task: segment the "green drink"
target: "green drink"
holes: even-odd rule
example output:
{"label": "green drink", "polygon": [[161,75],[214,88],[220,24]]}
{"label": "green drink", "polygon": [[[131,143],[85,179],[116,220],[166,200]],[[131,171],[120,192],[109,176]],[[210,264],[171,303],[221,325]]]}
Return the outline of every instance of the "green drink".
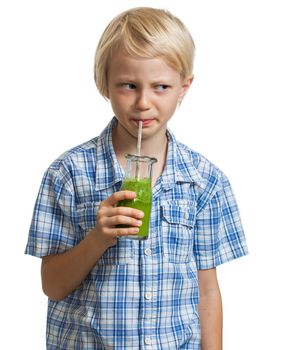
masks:
{"label": "green drink", "polygon": [[132,235],[127,237],[135,239],[143,240],[148,238],[150,221],[150,216],[152,203],[152,199],[151,180],[149,179],[140,179],[142,180],[134,179],[125,179],[124,184],[123,182],[122,190],[129,190],[135,192],[137,196],[134,200],[124,200],[119,202],[117,206],[129,207],[134,208],[140,210],[144,212],[144,216],[142,219],[142,224],[137,235]]}
{"label": "green drink", "polygon": [[[144,215],[142,219],[142,224],[140,228],[139,226],[139,231],[137,235],[124,236],[124,238],[129,238],[133,239],[142,240],[148,239],[150,223],[150,218],[152,203],[152,190],[151,186],[152,166],[157,160],[153,158],[142,156],[126,155],[127,163],[126,174],[121,190],[128,190],[132,191],[136,193],[136,198],[133,200],[124,200],[119,202],[117,206],[129,207],[137,209],[143,211]],[[118,225],[118,227],[127,227],[129,226],[123,225]]]}

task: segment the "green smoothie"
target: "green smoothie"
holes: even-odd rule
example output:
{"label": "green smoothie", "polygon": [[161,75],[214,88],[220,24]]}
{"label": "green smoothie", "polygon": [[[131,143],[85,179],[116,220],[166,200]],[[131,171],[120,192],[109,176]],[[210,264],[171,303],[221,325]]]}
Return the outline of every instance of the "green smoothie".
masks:
{"label": "green smoothie", "polygon": [[[148,238],[149,232],[150,221],[150,217],[152,202],[152,197],[151,180],[148,178],[144,179],[130,178],[126,178],[123,183],[122,190],[129,190],[135,192],[137,196],[134,200],[124,200],[119,202],[117,206],[130,207],[135,208],[144,212],[144,216],[142,219],[142,225],[139,229],[138,234],[129,236],[128,237],[133,239],[144,240]],[[129,227],[124,225],[118,225],[118,227]]]}

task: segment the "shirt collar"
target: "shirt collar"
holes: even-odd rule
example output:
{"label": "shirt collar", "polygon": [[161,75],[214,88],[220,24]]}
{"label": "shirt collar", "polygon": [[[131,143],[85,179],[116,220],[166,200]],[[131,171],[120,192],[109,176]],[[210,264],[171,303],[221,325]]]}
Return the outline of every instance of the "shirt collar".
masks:
{"label": "shirt collar", "polygon": [[101,190],[112,187],[117,183],[123,181],[125,174],[118,161],[113,147],[112,138],[112,131],[117,124],[117,119],[114,117],[100,135],[97,139],[96,144],[96,169],[95,190]]}
{"label": "shirt collar", "polygon": [[[167,131],[168,143],[167,159],[164,171],[162,175],[162,187],[167,190],[173,187],[176,182],[183,182],[194,183],[202,188],[206,188],[206,183],[194,165],[191,157],[188,151],[183,148],[180,143],[177,142],[172,132],[168,129]],[[95,190],[101,190],[112,187],[119,182],[123,181],[125,174],[118,161],[113,147],[112,138],[112,131],[119,121],[114,117],[96,140],[96,169]]]}
{"label": "shirt collar", "polygon": [[162,175],[162,184],[163,188],[167,190],[173,187],[174,183],[181,182],[194,183],[200,187],[204,189],[206,187],[206,183],[197,169],[194,165],[194,162],[191,156],[189,151],[183,147],[183,145],[177,142],[175,137],[169,128],[167,131],[168,143],[167,159],[164,171]]}

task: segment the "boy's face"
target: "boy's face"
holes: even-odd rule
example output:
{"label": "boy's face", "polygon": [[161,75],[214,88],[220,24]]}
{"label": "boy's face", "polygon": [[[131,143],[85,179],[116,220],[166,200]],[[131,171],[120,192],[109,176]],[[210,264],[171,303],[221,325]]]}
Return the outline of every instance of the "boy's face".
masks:
{"label": "boy's face", "polygon": [[182,82],[179,72],[168,66],[164,60],[160,58],[146,59],[138,59],[127,55],[120,50],[115,53],[110,62],[108,73],[108,96],[113,110],[119,122],[118,127],[135,138],[138,133],[138,121],[143,120],[142,138],[147,139],[159,135],[165,134],[168,121],[174,113],[179,102],[180,102],[190,86],[193,77],[189,77]]}

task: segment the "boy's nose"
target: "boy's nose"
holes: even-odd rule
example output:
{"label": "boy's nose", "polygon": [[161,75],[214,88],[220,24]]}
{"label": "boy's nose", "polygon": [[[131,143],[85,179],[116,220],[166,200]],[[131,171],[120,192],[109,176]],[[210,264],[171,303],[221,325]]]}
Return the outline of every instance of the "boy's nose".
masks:
{"label": "boy's nose", "polygon": [[135,108],[138,110],[147,110],[151,108],[151,104],[149,94],[144,91],[140,91],[136,99]]}

